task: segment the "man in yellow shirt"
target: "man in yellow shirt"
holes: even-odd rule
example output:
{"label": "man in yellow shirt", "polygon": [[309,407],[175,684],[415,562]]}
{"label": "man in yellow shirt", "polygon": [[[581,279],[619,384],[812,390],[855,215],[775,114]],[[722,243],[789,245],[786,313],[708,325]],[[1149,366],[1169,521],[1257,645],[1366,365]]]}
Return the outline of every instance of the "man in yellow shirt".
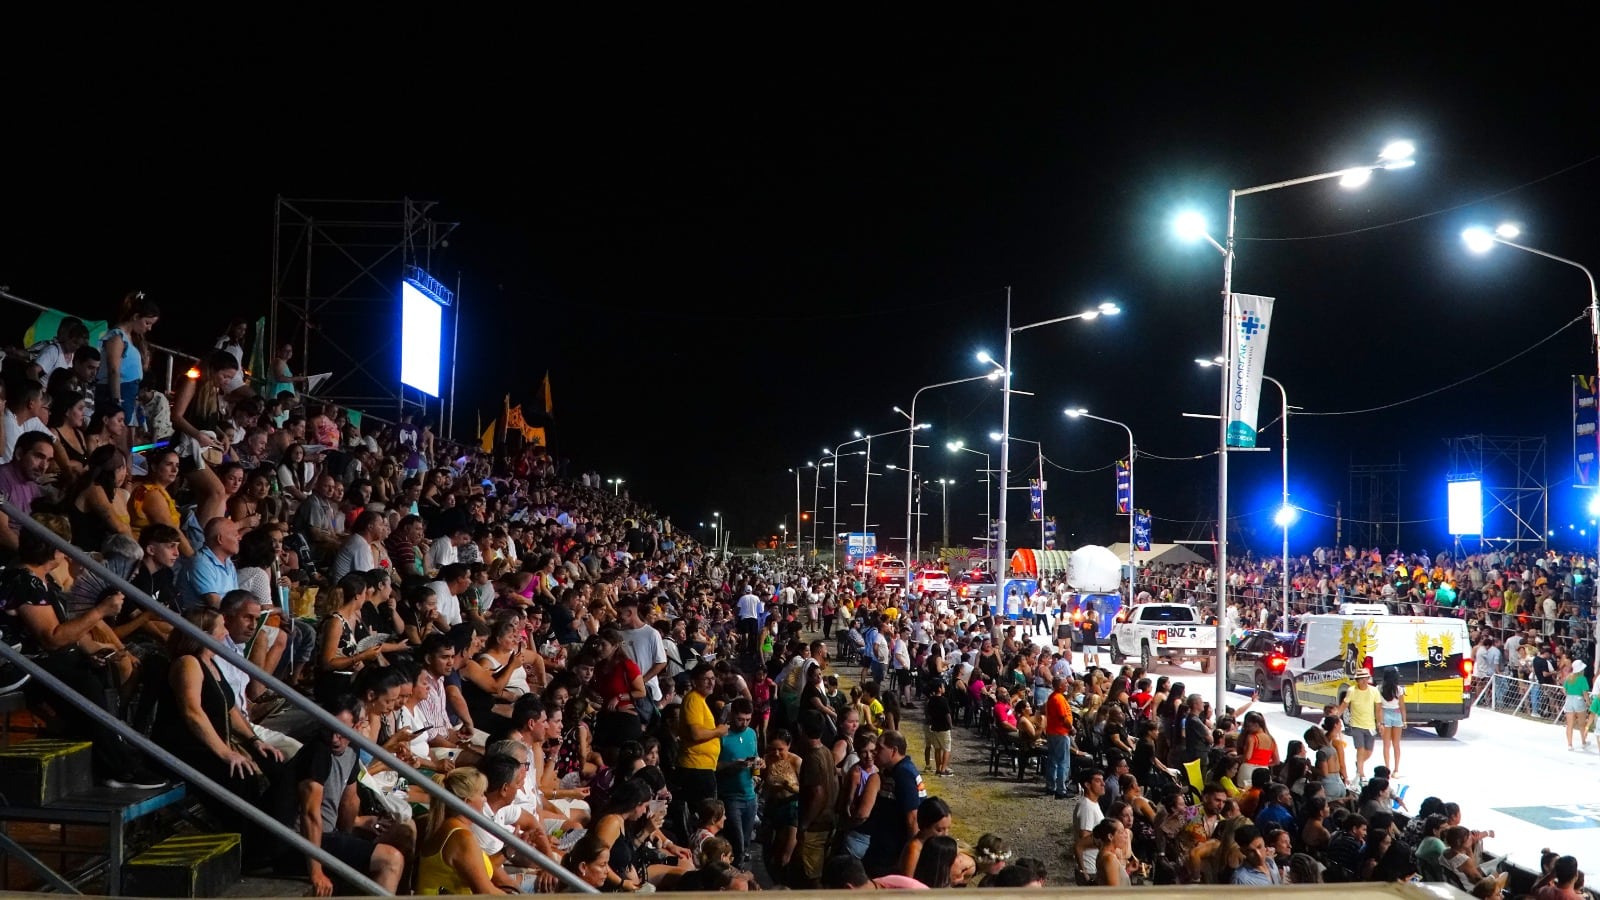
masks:
{"label": "man in yellow shirt", "polygon": [[1378,710],[1381,704],[1381,693],[1371,687],[1371,671],[1365,668],[1355,671],[1355,685],[1346,695],[1343,707],[1349,711],[1348,735],[1356,750],[1356,769],[1358,782],[1364,780],[1365,764],[1373,752],[1377,738]]}
{"label": "man in yellow shirt", "polygon": [[709,707],[708,699],[716,688],[717,677],[710,663],[701,663],[691,671],[692,690],[684,697],[681,721],[681,747],[678,765],[678,788],[674,798],[691,812],[698,810],[701,800],[717,798],[716,772],[721,746],[721,738],[729,732],[728,724],[717,725]]}

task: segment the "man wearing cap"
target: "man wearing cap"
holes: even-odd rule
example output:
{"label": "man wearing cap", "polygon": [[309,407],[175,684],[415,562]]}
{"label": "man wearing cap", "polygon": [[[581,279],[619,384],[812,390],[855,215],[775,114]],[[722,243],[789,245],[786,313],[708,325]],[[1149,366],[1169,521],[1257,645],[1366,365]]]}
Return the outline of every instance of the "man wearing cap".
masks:
{"label": "man wearing cap", "polygon": [[1362,668],[1355,671],[1355,685],[1346,695],[1343,710],[1336,710],[1335,715],[1348,710],[1349,722],[1347,732],[1356,750],[1356,770],[1358,782],[1365,780],[1365,764],[1372,753],[1376,742],[1378,710],[1382,703],[1380,693],[1371,687],[1371,670]]}

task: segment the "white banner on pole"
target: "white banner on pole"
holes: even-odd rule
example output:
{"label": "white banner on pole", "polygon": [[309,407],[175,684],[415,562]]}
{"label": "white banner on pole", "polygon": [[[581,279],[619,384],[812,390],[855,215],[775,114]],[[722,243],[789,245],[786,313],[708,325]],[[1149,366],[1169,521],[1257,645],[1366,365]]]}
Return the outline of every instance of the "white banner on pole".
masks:
{"label": "white banner on pole", "polygon": [[1226,443],[1229,447],[1252,448],[1256,445],[1258,411],[1264,362],[1267,349],[1269,328],[1274,298],[1236,293],[1230,296],[1230,315],[1232,323],[1232,335],[1227,433]]}

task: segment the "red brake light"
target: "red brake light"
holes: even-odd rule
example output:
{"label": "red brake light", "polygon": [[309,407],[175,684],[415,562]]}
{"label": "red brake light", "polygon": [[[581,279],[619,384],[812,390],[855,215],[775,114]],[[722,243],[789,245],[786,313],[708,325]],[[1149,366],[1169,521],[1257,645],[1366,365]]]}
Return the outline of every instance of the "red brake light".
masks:
{"label": "red brake light", "polygon": [[1163,644],[1167,643],[1167,639],[1168,633],[1166,629],[1157,630],[1157,639],[1159,644]]}
{"label": "red brake light", "polygon": [[[1470,682],[1474,668],[1474,662],[1470,659],[1463,657],[1460,665],[1461,675],[1465,682]],[[1470,691],[1470,686],[1464,683],[1464,691]]]}
{"label": "red brake light", "polygon": [[1267,660],[1268,667],[1275,672],[1283,670],[1286,666],[1287,662],[1287,657],[1276,653],[1269,656]]}

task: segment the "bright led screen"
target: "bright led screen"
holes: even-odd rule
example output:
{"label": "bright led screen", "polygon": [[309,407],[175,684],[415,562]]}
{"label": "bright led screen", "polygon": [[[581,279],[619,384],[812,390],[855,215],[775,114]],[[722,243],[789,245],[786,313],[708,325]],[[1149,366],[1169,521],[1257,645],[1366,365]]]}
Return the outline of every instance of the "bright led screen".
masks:
{"label": "bright led screen", "polygon": [[442,306],[409,282],[402,282],[402,341],[401,382],[432,397],[438,397],[442,343]]}
{"label": "bright led screen", "polygon": [[1476,480],[1448,482],[1448,530],[1451,535],[1482,535],[1482,496],[1481,481]]}

